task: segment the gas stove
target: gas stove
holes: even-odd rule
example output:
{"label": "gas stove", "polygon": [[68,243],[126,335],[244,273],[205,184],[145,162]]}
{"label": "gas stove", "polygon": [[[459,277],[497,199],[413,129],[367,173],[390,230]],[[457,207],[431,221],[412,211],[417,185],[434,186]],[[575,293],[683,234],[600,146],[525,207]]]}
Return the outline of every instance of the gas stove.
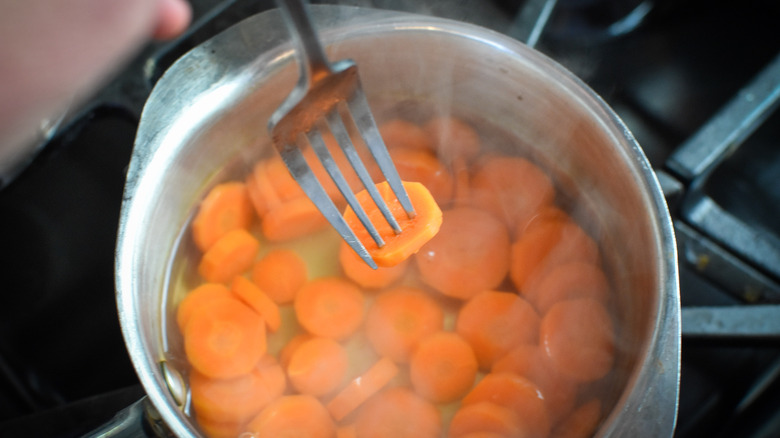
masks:
{"label": "gas stove", "polygon": [[[780,286],[780,114],[775,110],[780,99],[780,42],[775,29],[780,16],[780,4],[772,0],[749,0],[739,3],[686,0],[435,0],[358,0],[340,3],[421,13],[475,23],[515,37],[558,61],[590,85],[624,120],[642,146],[662,184],[674,221],[680,262],[683,341],[677,437],[780,437]],[[156,80],[181,54],[242,19],[273,7],[273,1],[192,0],[195,20],[188,33],[173,42],[145,46],[118,76],[50,133],[34,161],[0,190],[0,321],[0,436],[80,437],[144,395],[126,353],[118,323],[113,282],[114,245],[125,174],[142,106]]]}

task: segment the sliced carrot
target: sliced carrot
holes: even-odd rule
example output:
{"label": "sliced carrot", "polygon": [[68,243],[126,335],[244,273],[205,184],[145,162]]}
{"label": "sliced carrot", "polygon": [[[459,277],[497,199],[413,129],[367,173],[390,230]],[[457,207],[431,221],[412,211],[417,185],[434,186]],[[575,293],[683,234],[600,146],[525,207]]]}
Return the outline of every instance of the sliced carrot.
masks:
{"label": "sliced carrot", "polygon": [[420,341],[409,362],[410,379],[416,392],[427,399],[437,403],[443,403],[455,401],[469,391],[474,383],[478,369],[478,363],[472,348],[462,337],[455,333],[442,331],[432,335]]}
{"label": "sliced carrot", "polygon": [[298,183],[292,176],[286,165],[279,155],[273,155],[262,162],[264,171],[277,197],[282,203],[288,201],[306,196],[304,192]]}
{"label": "sliced carrot", "polygon": [[295,251],[284,249],[273,249],[260,258],[252,267],[251,276],[253,282],[272,299],[279,305],[291,303],[297,292],[308,280],[308,273],[306,262]]}
{"label": "sliced carrot", "polygon": [[493,156],[481,162],[474,172],[471,180],[472,198],[473,205],[491,212],[503,220],[513,231],[518,223],[526,223],[544,206],[552,204],[555,196],[555,190],[551,180],[547,174],[529,160],[519,157]]}
{"label": "sliced carrot", "polygon": [[257,414],[265,406],[282,395],[285,385],[285,377],[281,368],[270,355],[267,359],[263,360],[248,373],[229,379],[214,379],[195,371],[190,374],[189,382],[191,394],[192,405],[199,419],[206,418],[212,422],[225,423],[245,423]]}
{"label": "sliced carrot", "polygon": [[297,349],[301,345],[305,342],[309,340],[314,338],[315,336],[309,333],[303,332],[304,333],[299,333],[292,337],[282,348],[279,353],[278,358],[279,362],[284,369],[286,369],[293,355]]}
{"label": "sliced carrot", "polygon": [[543,397],[537,386],[527,379],[512,373],[498,373],[492,372],[485,375],[462,400],[462,406],[483,402],[491,402],[511,409],[524,429],[530,432],[530,436],[544,438],[550,433],[551,425]]}
{"label": "sliced carrot", "polygon": [[220,299],[231,298],[230,290],[225,285],[218,283],[206,283],[199,286],[187,293],[177,308],[176,316],[177,326],[182,334],[193,311],[206,306],[215,299]]}
{"label": "sliced carrot", "polygon": [[325,408],[319,400],[310,395],[287,395],[279,398],[267,406],[253,419],[249,422],[247,429],[255,438],[263,438],[294,437],[319,438],[334,438],[336,433],[336,426]]}
{"label": "sliced carrot", "polygon": [[384,390],[368,400],[358,413],[355,422],[356,436],[363,438],[439,438],[442,434],[442,422],[440,412],[433,404],[419,396],[409,389],[404,387],[392,387]]}
{"label": "sliced carrot", "polygon": [[468,436],[473,433],[495,433],[502,437],[522,437],[531,436],[523,428],[514,412],[510,409],[494,403],[484,401],[465,406],[461,406],[455,413],[449,425],[449,438],[460,438]]}
{"label": "sliced carrot", "polygon": [[453,177],[449,170],[432,152],[405,148],[395,148],[390,151],[391,158],[402,180],[422,183],[431,193],[439,205],[445,205],[451,202],[454,191],[454,182]]}
{"label": "sliced carrot", "polygon": [[569,299],[582,298],[592,298],[606,305],[610,294],[609,283],[601,268],[591,263],[575,262],[565,263],[552,268],[537,281],[531,283],[526,290],[526,295],[529,301],[533,303],[541,315],[545,314],[555,303]]}
{"label": "sliced carrot", "polygon": [[265,168],[265,161],[260,161],[254,165],[252,170],[245,181],[248,196],[253,207],[256,213],[261,219],[270,211],[278,206],[282,201],[276,192]]}
{"label": "sliced carrot", "polygon": [[245,427],[244,423],[225,422],[215,421],[207,418],[197,417],[197,423],[200,428],[208,438],[234,438],[239,436],[244,431]]}
{"label": "sliced carrot", "polygon": [[383,292],[377,296],[367,313],[365,331],[368,338],[374,348],[380,355],[388,357],[397,362],[406,363],[420,340],[443,329],[444,313],[441,307],[427,294],[417,288],[409,287],[399,287],[394,289]]}
{"label": "sliced carrot", "polygon": [[430,152],[434,152],[434,144],[429,134],[421,127],[415,123],[405,120],[396,118],[385,121],[379,125],[379,130],[384,142],[388,149],[405,148]]}
{"label": "sliced carrot", "polygon": [[211,189],[201,203],[191,225],[194,240],[199,249],[205,253],[213,244],[228,232],[237,229],[249,229],[253,216],[253,209],[248,196],[245,184],[238,182],[229,182],[216,185]]}
{"label": "sliced carrot", "polygon": [[457,158],[462,158],[468,161],[472,161],[480,152],[482,148],[480,137],[476,130],[469,124],[463,120],[452,116],[439,116],[431,119],[424,124],[423,128],[431,137],[438,152],[439,157],[444,161],[448,163]]}
{"label": "sliced carrot", "polygon": [[387,204],[392,214],[400,225],[402,231],[399,235],[394,232],[366,190],[357,193],[356,197],[384,241],[384,246],[378,247],[366,230],[351,208],[347,207],[344,216],[347,223],[368,251],[378,266],[389,267],[397,265],[408,258],[416,252],[438,232],[442,222],[442,213],[428,189],[420,183],[404,182],[403,184],[415,210],[416,216],[409,218],[387,182],[383,182],[376,185],[380,194]]}
{"label": "sliced carrot", "polygon": [[356,283],[360,286],[369,289],[377,289],[387,287],[401,278],[407,271],[410,260],[407,259],[392,267],[380,267],[373,269],[345,242],[341,242],[338,255],[341,268],[345,276]]}
{"label": "sliced carrot", "polygon": [[184,338],[185,353],[191,365],[202,374],[214,378],[232,378],[250,372],[266,351],[266,342],[265,323],[259,315],[237,299],[220,299],[194,311],[185,327]]}
{"label": "sliced carrot", "polygon": [[591,399],[575,409],[570,416],[554,429],[550,438],[585,438],[593,436],[600,421],[602,406],[601,401],[597,399]]}
{"label": "sliced carrot", "polygon": [[287,374],[293,387],[300,393],[322,396],[330,393],[342,384],[346,377],[348,369],[348,359],[346,350],[342,345],[330,338],[315,337],[300,344],[293,353],[287,366]]}
{"label": "sliced carrot", "polygon": [[615,335],[610,316],[604,305],[595,300],[587,298],[563,301],[553,305],[542,320],[540,328],[540,343],[556,368],[569,377],[580,382],[588,382],[603,378],[610,370],[614,362],[614,349]]}
{"label": "sliced carrot", "polygon": [[356,331],[363,321],[364,313],[364,297],[358,288],[346,280],[334,277],[314,279],[305,285],[298,291],[294,303],[295,313],[299,323],[309,332],[317,336],[328,337],[343,339]]}
{"label": "sliced carrot", "polygon": [[439,233],[428,242],[415,257],[422,281],[447,296],[465,300],[482,291],[495,288],[502,283],[508,273],[510,245],[509,235],[505,225],[490,214],[473,208],[455,208],[444,212],[442,225]]}
{"label": "sliced carrot", "polygon": [[599,252],[597,244],[579,225],[571,221],[563,221],[553,220],[538,224],[521,236],[511,247],[510,264],[510,278],[521,293],[525,294],[528,286],[534,281],[540,278],[553,267],[568,262],[578,261],[595,264],[599,263]]}
{"label": "sliced carrot", "polygon": [[207,282],[226,283],[249,268],[252,264],[260,247],[260,243],[254,236],[244,229],[235,229],[227,233],[214,243],[203,256],[198,266],[198,272]]}
{"label": "sliced carrot", "polygon": [[281,325],[281,316],[279,308],[277,304],[257,286],[253,282],[242,276],[237,276],[233,281],[231,287],[231,292],[247,305],[258,313],[262,317],[269,332],[276,332]]}
{"label": "sliced carrot", "polygon": [[271,242],[280,242],[287,241],[311,234],[328,226],[328,221],[317,208],[308,197],[302,196],[282,203],[265,215],[261,223],[262,234]]}
{"label": "sliced carrot", "polygon": [[369,368],[366,372],[354,379],[346,386],[332,399],[328,402],[326,406],[332,417],[338,421],[343,419],[384,387],[398,374],[399,370],[395,363],[388,358],[381,358]]}
{"label": "sliced carrot", "polygon": [[576,401],[578,384],[569,378],[561,374],[555,367],[550,364],[545,352],[537,345],[528,345],[517,346],[505,356],[495,362],[491,371],[497,373],[513,373],[526,378],[535,384],[542,393],[552,421],[557,421],[571,411]]}
{"label": "sliced carrot", "polygon": [[573,221],[571,217],[557,206],[553,204],[546,204],[536,211],[537,212],[526,221],[517,222],[514,232],[514,236],[518,238],[534,228],[538,225],[551,221],[560,221],[564,222],[569,221]]}
{"label": "sliced carrot", "polygon": [[482,370],[488,370],[496,360],[504,356],[515,347],[525,344],[535,344],[538,339],[540,318],[529,302],[514,293],[493,291],[485,291],[478,294],[464,304],[459,311],[456,322],[456,330],[473,348]]}

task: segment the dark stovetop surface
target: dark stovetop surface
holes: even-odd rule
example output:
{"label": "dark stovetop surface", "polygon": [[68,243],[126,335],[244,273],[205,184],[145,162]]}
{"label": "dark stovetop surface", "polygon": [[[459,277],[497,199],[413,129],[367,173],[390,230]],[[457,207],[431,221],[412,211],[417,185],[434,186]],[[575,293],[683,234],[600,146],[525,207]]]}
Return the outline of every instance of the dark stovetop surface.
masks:
{"label": "dark stovetop surface", "polygon": [[[146,47],[116,80],[104,88],[76,120],[66,126],[18,178],[0,191],[0,385],[0,436],[78,436],[104,421],[143,394],[126,353],[117,320],[113,280],[114,244],[123,184],[141,106],[155,80],[180,54],[243,17],[270,8],[271,1],[194,0],[195,16],[200,19],[189,34],[173,44]],[[773,0],[749,0],[744,2],[589,0],[559,0],[537,48],[571,69],[611,104],[631,128],[656,169],[665,170],[668,157],[780,51],[776,30],[780,8]],[[780,418],[773,408],[780,405],[777,377],[780,372],[780,349],[773,343],[696,342],[684,339],[678,436],[780,436]],[[703,191],[749,223],[779,234],[777,219],[780,208],[780,117],[775,113],[706,183]],[[488,2],[460,0],[421,1],[365,0],[348,3],[415,11],[473,22],[516,36],[524,34],[518,12],[529,2],[508,0]],[[742,304],[746,298],[702,277],[681,251],[681,297],[684,306]],[[632,10],[625,5],[640,7],[633,17],[645,18],[618,20]],[[147,60],[154,60],[152,71],[143,70]]]}

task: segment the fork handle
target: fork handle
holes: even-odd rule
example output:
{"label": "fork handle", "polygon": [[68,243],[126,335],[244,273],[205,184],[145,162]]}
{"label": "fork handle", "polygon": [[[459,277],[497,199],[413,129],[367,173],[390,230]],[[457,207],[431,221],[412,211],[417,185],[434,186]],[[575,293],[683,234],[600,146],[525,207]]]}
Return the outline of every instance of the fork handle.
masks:
{"label": "fork handle", "polygon": [[331,73],[332,69],[322,46],[319,40],[309,14],[305,0],[276,0],[276,4],[280,8],[286,24],[292,33],[293,39],[299,49],[297,53],[303,54],[299,58],[302,79],[310,85],[326,75]]}

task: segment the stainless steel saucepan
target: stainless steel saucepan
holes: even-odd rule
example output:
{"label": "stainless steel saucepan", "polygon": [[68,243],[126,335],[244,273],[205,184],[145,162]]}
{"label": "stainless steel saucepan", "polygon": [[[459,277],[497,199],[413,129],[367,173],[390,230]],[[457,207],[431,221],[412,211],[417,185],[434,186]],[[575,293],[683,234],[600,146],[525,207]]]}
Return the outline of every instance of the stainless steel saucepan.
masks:
{"label": "stainless steel saucepan", "polygon": [[[548,170],[600,244],[605,266],[614,286],[618,337],[617,371],[609,383],[609,411],[597,436],[670,437],[675,426],[679,383],[680,334],[677,259],[671,220],[656,177],[638,144],[613,111],[579,79],[548,58],[513,39],[473,25],[431,17],[347,7],[312,7],[313,16],[332,59],[351,58],[358,63],[367,95],[378,115],[387,111],[450,112],[464,116],[495,137],[507,152],[532,156]],[[169,291],[172,258],[193,210],[208,188],[223,180],[243,174],[256,159],[272,152],[264,127],[268,118],[294,85],[297,75],[294,53],[280,16],[272,11],[251,17],[187,53],[172,66],[157,83],[143,112],[127,177],[116,254],[116,288],[122,330],[135,369],[162,424],[178,437],[200,436],[198,428],[186,414],[186,391],[177,375],[180,368],[166,331],[171,315]]]}

